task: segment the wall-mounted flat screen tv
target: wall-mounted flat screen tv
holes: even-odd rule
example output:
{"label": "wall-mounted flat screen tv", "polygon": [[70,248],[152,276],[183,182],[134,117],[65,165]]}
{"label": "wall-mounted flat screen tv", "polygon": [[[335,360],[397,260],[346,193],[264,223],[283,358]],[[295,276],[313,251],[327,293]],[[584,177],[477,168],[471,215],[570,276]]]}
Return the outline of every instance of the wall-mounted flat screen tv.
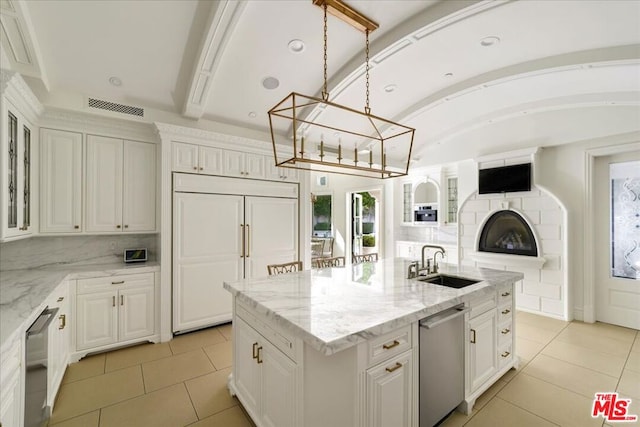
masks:
{"label": "wall-mounted flat screen tv", "polygon": [[531,162],[524,164],[520,164],[479,170],[479,194],[484,194],[531,191]]}

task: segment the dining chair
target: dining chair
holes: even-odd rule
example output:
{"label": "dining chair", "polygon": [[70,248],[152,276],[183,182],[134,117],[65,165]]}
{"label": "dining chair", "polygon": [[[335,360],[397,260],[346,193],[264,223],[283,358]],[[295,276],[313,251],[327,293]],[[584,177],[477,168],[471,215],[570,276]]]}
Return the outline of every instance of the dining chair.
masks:
{"label": "dining chair", "polygon": [[319,258],[314,260],[314,268],[340,267],[345,267],[345,256],[336,256],[338,257]]}
{"label": "dining chair", "polygon": [[378,261],[378,253],[370,253],[368,254],[363,254],[359,255],[353,254],[352,259],[352,264],[356,264],[364,262],[374,262]]}
{"label": "dining chair", "polygon": [[294,261],[288,263],[267,265],[268,273],[270,275],[274,275],[293,272],[302,271],[303,267],[301,261]]}

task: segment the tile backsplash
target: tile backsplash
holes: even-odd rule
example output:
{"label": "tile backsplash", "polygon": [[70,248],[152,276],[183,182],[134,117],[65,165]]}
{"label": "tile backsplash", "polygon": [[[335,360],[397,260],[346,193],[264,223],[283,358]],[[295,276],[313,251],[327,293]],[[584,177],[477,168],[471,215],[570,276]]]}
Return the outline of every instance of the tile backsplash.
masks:
{"label": "tile backsplash", "polygon": [[39,236],[0,244],[0,271],[33,268],[58,265],[82,265],[105,264],[123,261],[123,253],[125,249],[136,248],[147,248],[150,261],[156,260],[158,235],[154,234],[146,234],[130,235],[95,235],[85,236],[43,237]]}

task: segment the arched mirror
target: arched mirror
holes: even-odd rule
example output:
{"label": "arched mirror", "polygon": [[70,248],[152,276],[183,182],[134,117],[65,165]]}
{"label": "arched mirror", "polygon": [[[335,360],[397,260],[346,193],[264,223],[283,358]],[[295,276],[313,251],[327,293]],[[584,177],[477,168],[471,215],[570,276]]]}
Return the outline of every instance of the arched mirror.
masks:
{"label": "arched mirror", "polygon": [[417,185],[414,192],[414,205],[437,205],[439,197],[438,196],[438,189],[434,182],[429,181],[425,181]]}

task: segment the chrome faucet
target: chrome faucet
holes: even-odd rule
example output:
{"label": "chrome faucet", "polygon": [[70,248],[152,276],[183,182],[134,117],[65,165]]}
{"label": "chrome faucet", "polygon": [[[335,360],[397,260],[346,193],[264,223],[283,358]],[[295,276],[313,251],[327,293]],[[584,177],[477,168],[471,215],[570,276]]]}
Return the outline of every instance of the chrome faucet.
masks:
{"label": "chrome faucet", "polygon": [[407,274],[407,278],[410,279],[417,278],[420,267],[419,269],[419,261],[414,261],[409,264]]}
{"label": "chrome faucet", "polygon": [[[422,248],[422,270],[426,270],[427,274],[434,273],[438,273],[438,265],[436,259],[437,253],[441,253],[443,259],[446,252],[444,248],[440,246],[434,245],[424,245]],[[433,260],[433,271],[431,271],[430,263],[428,258],[425,266],[425,252],[426,248],[437,249],[439,250],[434,253]]]}

